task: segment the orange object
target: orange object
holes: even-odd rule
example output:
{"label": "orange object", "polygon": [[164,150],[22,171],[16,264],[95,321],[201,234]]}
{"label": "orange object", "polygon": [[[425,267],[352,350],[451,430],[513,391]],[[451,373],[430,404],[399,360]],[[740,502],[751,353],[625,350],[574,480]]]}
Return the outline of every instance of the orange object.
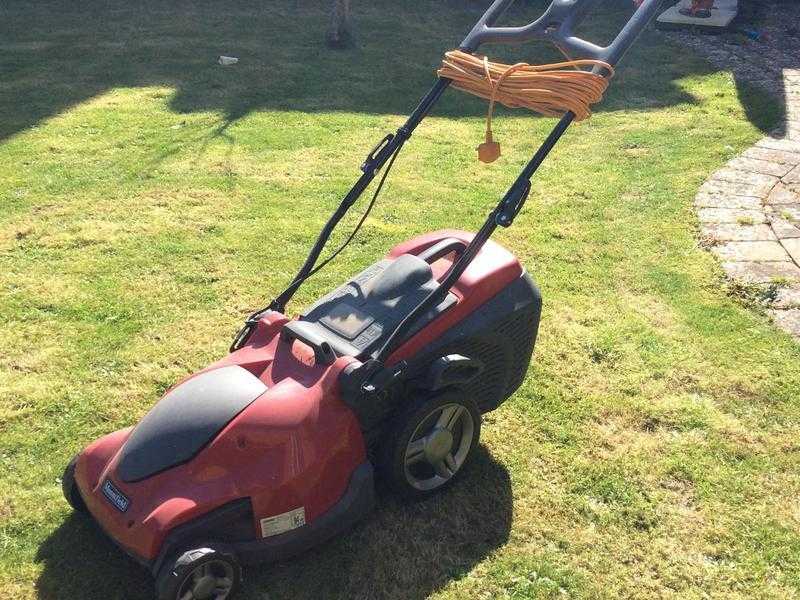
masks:
{"label": "orange object", "polygon": [[693,0],[692,7],[693,11],[702,10],[711,10],[714,6],[714,0]]}
{"label": "orange object", "polygon": [[709,17],[711,9],[714,7],[714,0],[693,0],[691,6],[687,9],[681,9],[680,13],[687,16],[700,17]]}
{"label": "orange object", "polygon": [[478,157],[483,162],[492,162],[500,156],[500,145],[493,140],[491,124],[495,103],[499,102],[510,108],[524,107],[547,116],[560,116],[569,111],[574,112],[576,120],[583,120],[591,115],[590,105],[601,100],[614,70],[609,64],[598,60],[572,60],[554,64],[536,65],[521,63],[510,65],[489,61],[487,57],[476,56],[457,50],[446,53],[438,73],[440,77],[451,79],[453,87],[489,100],[485,142],[478,147]]}
{"label": "orange object", "polygon": [[486,163],[494,162],[501,154],[500,144],[491,139],[491,134],[487,133],[487,137],[486,141],[478,146],[478,156],[480,161]]}

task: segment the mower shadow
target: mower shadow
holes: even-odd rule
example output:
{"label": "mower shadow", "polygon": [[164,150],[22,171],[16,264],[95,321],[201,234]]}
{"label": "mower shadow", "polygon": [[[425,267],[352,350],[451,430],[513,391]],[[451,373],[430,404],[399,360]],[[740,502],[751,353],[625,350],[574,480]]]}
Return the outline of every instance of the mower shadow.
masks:
{"label": "mower shadow", "polygon": [[145,569],[126,556],[86,517],[77,513],[71,513],[68,517],[39,547],[36,558],[44,566],[36,584],[37,597],[41,600],[68,600],[103,598],[109,600],[153,600],[153,583]]}
{"label": "mower shadow", "polygon": [[[245,568],[245,586],[236,600],[355,599],[423,599],[450,581],[461,577],[492,552],[507,542],[511,528],[513,504],[510,478],[504,466],[495,460],[484,447],[480,447],[471,465],[451,488],[423,502],[403,503],[387,492],[379,491],[378,507],[354,530],[298,557],[277,564]],[[72,514],[39,547],[36,560],[44,565],[36,586],[39,600],[70,600],[96,598],[107,600],[152,600],[153,582],[146,570],[127,557],[89,520],[78,514]]]}
{"label": "mower shadow", "polygon": [[404,503],[387,491],[379,489],[378,507],[366,520],[350,533],[302,556],[262,569],[252,569],[242,594],[242,600],[260,600],[269,596],[270,600],[320,599],[391,599],[414,600],[426,598],[434,591],[463,576],[491,553],[506,544],[511,530],[513,508],[511,484],[507,470],[481,446],[463,478],[446,491],[422,502]]}

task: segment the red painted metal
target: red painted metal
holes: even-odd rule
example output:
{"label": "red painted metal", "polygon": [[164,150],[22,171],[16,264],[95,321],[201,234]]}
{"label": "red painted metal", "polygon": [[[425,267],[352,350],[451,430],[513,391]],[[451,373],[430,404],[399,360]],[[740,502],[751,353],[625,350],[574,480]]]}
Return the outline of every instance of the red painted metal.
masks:
{"label": "red painted metal", "polygon": [[[249,345],[208,368],[237,364],[253,372],[268,386],[267,390],[227,425],[213,441],[192,460],[139,482],[125,483],[115,475],[120,450],[132,429],[123,430],[100,439],[83,452],[76,466],[76,480],[90,511],[105,530],[123,546],[143,559],[151,560],[157,555],[165,536],[172,528],[237,498],[250,497],[253,505],[256,532],[261,533],[259,519],[304,507],[307,521],[311,522],[329,509],[342,495],[355,468],[366,460],[364,443],[356,418],[339,397],[337,381],[339,372],[354,359],[340,358],[331,366],[316,366],[298,358],[292,344],[280,340],[279,331],[286,318],[273,313],[261,321]],[[105,499],[101,487],[107,477],[132,501],[124,514]]]}
{"label": "red painted metal", "polygon": [[[155,558],[167,533],[173,528],[233,500],[249,496],[253,504],[255,532],[261,533],[259,519],[304,507],[307,522],[312,522],[339,501],[355,468],[366,460],[365,444],[356,417],[340,398],[338,376],[354,358],[341,357],[331,365],[316,365],[311,351],[300,342],[282,340],[279,333],[288,318],[274,311],[263,316],[246,346],[208,367],[204,371],[237,364],[261,379],[269,388],[237,416],[192,460],[136,483],[125,483],[115,476],[120,451],[132,428],[124,429],[97,440],[83,451],[76,466],[76,481],[91,513],[105,530],[126,549],[146,560]],[[399,348],[391,357],[390,362],[407,358],[475,310],[523,272],[514,255],[489,240],[454,287],[458,302]],[[455,230],[444,230],[415,238],[397,246],[387,255],[394,258],[404,253],[417,254],[441,240],[453,237],[469,243],[472,234]],[[107,477],[132,501],[124,514],[106,500],[100,488]],[[441,277],[454,259],[446,257],[433,264],[434,275]]]}
{"label": "red painted metal", "polygon": [[[523,270],[517,258],[507,250],[492,240],[488,240],[451,290],[458,299],[458,303],[446,311],[400,346],[389,358],[386,362],[390,364],[412,357],[419,351],[493,297],[522,274]],[[404,253],[417,254],[444,239],[453,238],[469,243],[475,235],[471,233],[459,230],[441,230],[423,235],[398,245],[389,253],[389,257],[396,257]],[[436,262],[433,266],[434,276],[441,277],[450,266],[455,257],[451,256]]]}

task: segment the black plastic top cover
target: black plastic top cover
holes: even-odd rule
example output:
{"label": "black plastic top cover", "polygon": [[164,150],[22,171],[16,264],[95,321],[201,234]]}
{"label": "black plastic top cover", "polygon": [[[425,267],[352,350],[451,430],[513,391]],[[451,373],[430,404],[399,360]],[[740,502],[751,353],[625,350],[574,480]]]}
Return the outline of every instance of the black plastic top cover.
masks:
{"label": "black plastic top cover", "polygon": [[266,385],[244,368],[237,366],[228,366],[202,373],[177,386],[164,396],[137,425],[123,447],[117,473],[123,482],[133,482],[141,480],[188,461],[207,445],[228,423],[257,398],[267,390]]}
{"label": "black plastic top cover", "polygon": [[[393,259],[384,259],[372,265],[346,283],[322,298],[304,312],[300,320],[288,323],[283,328],[296,338],[308,340],[314,339],[326,342],[337,356],[351,356],[364,360],[380,347],[387,337],[414,308],[436,289],[438,282],[434,278],[429,263],[415,255],[405,254]],[[414,326],[408,338],[457,301],[453,294],[448,294],[444,300],[432,309]]]}

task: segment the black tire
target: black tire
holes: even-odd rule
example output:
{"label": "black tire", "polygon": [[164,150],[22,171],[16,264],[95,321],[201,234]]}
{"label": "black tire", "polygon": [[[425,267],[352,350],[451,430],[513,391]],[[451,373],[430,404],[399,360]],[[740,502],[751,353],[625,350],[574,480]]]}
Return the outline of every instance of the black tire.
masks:
{"label": "black tire", "polygon": [[64,471],[62,478],[62,492],[69,505],[77,512],[85,514],[88,512],[87,508],[76,484],[74,475],[76,465],[79,455],[75,455],[69,462]]}
{"label": "black tire", "polygon": [[[158,600],[181,600],[185,598],[192,598],[198,600],[221,600],[231,598],[241,585],[242,578],[241,567],[236,556],[230,548],[221,544],[206,544],[176,554],[174,559],[163,564],[156,578],[156,595]],[[226,585],[222,585],[222,580],[227,580]],[[187,595],[191,590],[191,596]]]}
{"label": "black tire", "polygon": [[[398,414],[389,426],[386,439],[382,442],[379,455],[379,465],[382,476],[392,489],[403,497],[411,499],[422,499],[447,487],[459,476],[473,456],[479,443],[481,420],[480,411],[468,393],[460,388],[452,388],[435,395],[420,399]],[[452,427],[443,427],[440,422],[447,421],[451,413]]]}

